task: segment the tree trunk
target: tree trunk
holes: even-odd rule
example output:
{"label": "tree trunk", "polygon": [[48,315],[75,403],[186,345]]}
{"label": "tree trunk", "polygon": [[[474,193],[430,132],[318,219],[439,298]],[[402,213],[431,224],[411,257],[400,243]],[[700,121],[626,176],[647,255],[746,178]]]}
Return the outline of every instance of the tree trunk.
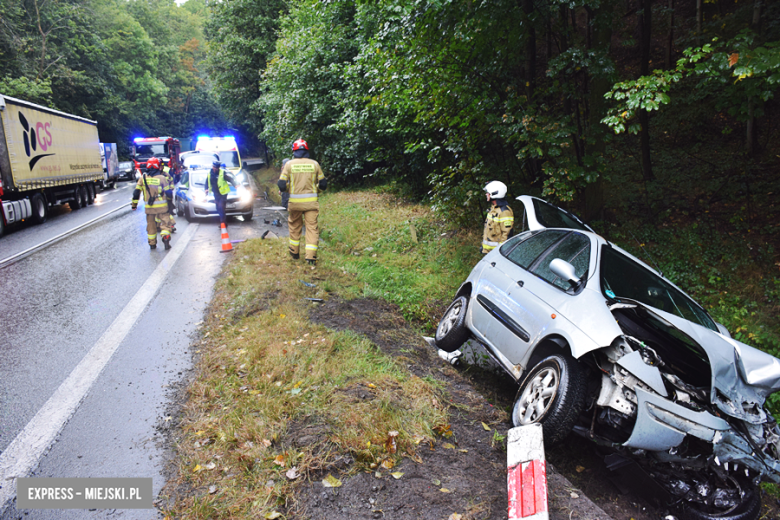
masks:
{"label": "tree trunk", "polygon": [[[756,133],[756,125],[754,113],[755,113],[755,99],[751,96],[748,100],[748,119],[746,125],[746,151],[749,155],[753,155],[755,153]],[[762,4],[762,0],[754,0],[753,17],[751,25],[751,28],[757,35],[760,31],[760,19]]]}
{"label": "tree trunk", "polygon": [[698,42],[701,43],[702,25],[703,20],[702,5],[702,0],[696,0],[696,37]]}
{"label": "tree trunk", "polygon": [[669,12],[669,29],[667,39],[667,47],[665,69],[671,69],[674,65],[674,22],[675,24],[674,9],[675,5],[673,0],[669,0],[668,6]]}
{"label": "tree trunk", "polygon": [[[527,88],[526,90],[529,101],[533,98],[535,90],[536,66],[536,37],[535,24],[528,22],[528,34],[525,49],[526,57],[526,74]],[[534,9],[533,0],[523,0],[523,10],[526,16],[526,20],[530,20],[531,15]]]}
{"label": "tree trunk", "polygon": [[[604,75],[589,77],[589,83],[587,132],[588,136],[585,152],[586,156],[599,157],[603,155],[606,149],[606,136],[608,129],[599,121],[606,115],[607,103],[603,95],[611,89],[612,84],[609,78]],[[593,26],[592,44],[594,49],[605,49],[609,55],[612,36],[612,19],[614,11],[611,4],[607,3],[592,12]],[[580,205],[581,215],[587,222],[599,217],[603,210],[605,199],[605,186],[603,178],[599,175],[596,182],[587,185],[583,192],[583,201]]]}
{"label": "tree trunk", "polygon": [[[638,21],[640,28],[640,52],[641,56],[640,67],[640,73],[643,77],[649,73],[650,48],[651,44],[651,16],[652,0],[641,0],[640,5],[641,9]],[[643,176],[646,181],[650,181],[654,180],[654,175],[652,169],[650,147],[649,120],[649,116],[646,110],[639,110],[639,118],[641,127],[640,132],[640,140]]]}

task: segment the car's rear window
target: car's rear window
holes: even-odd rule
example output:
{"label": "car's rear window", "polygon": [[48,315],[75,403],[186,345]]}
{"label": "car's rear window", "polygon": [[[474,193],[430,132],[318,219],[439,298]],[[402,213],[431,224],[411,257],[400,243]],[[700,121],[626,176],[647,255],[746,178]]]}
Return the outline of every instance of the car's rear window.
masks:
{"label": "car's rear window", "polygon": [[536,217],[540,224],[546,228],[562,228],[591,231],[583,225],[570,215],[566,213],[559,208],[539,200],[533,198],[533,203]]}
{"label": "car's rear window", "polygon": [[613,248],[606,245],[602,247],[601,274],[601,283],[604,294],[611,299],[620,298],[631,299],[680,317],[708,328],[717,332],[717,327],[705,310],[684,293],[659,276]]}

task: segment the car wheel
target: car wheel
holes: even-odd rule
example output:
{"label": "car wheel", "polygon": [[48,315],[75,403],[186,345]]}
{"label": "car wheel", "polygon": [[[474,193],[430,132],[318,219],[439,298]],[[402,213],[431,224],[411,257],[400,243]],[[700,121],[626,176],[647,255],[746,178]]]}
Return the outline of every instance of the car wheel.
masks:
{"label": "car wheel", "polygon": [[567,353],[560,353],[549,356],[534,366],[521,383],[512,412],[512,423],[516,426],[538,423],[542,423],[545,442],[552,444],[560,441],[568,435],[584,407],[587,384],[585,372],[578,362]]}
{"label": "car wheel", "polygon": [[73,194],[73,200],[69,201],[69,205],[72,210],[77,210],[83,207],[84,203],[84,200],[82,196],[82,192],[80,187],[75,187]]}
{"label": "car wheel", "polygon": [[460,296],[454,300],[448,308],[440,321],[435,334],[435,343],[438,348],[446,352],[453,352],[457,350],[469,339],[470,333],[465,324],[465,317],[468,303],[468,299],[464,296]]}
{"label": "car wheel", "polygon": [[186,220],[190,223],[194,220],[190,211],[190,207],[188,202],[184,202],[184,209],[183,213]]}
{"label": "car wheel", "polygon": [[48,207],[45,199],[42,193],[36,193],[31,196],[32,219],[34,223],[39,224],[43,223],[47,220],[48,212]]}
{"label": "car wheel", "polygon": [[86,186],[87,194],[87,204],[91,205],[92,204],[94,203],[95,197],[95,190],[94,185],[90,183]]}
{"label": "car wheel", "polygon": [[700,503],[686,500],[681,502],[678,508],[682,517],[691,520],[755,520],[759,517],[761,509],[761,502],[759,490],[753,483],[744,479],[737,480],[733,476],[729,476],[723,487],[717,486],[717,491],[721,494],[720,498],[730,495],[739,501],[730,506],[717,507],[715,497],[706,500],[707,504]]}
{"label": "car wheel", "polygon": [[253,207],[250,211],[242,215],[244,221],[247,222],[251,221],[253,217]]}

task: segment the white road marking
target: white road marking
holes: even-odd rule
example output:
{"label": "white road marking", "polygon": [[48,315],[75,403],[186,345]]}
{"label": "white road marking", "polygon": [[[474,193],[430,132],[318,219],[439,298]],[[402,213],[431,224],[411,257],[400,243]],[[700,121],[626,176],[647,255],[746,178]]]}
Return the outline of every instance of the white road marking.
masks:
{"label": "white road marking", "polygon": [[25,477],[34,469],[78,407],[116,350],[158,291],[167,275],[181,255],[198,228],[199,224],[190,224],[184,233],[122,311],[71,373],[33,418],[0,455],[0,514],[15,494],[17,478]]}

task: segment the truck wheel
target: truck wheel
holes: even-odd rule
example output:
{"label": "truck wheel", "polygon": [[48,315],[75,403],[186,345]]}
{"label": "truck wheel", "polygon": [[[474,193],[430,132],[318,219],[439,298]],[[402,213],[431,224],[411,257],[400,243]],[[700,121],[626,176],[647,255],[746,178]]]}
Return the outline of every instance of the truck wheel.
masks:
{"label": "truck wheel", "polygon": [[77,210],[83,207],[84,203],[84,200],[82,196],[81,188],[78,187],[74,189],[73,195],[73,199],[69,202],[69,206],[70,206],[72,210]]}
{"label": "truck wheel", "polygon": [[81,207],[85,207],[88,205],[89,201],[88,191],[86,187],[84,186],[79,187],[81,194],[81,198],[83,202]]}
{"label": "truck wheel", "polygon": [[95,192],[94,185],[90,183],[90,184],[87,185],[87,203],[90,205],[94,203],[95,197]]}
{"label": "truck wheel", "polygon": [[48,206],[44,197],[41,193],[34,193],[31,198],[32,218],[33,222],[37,224],[41,224],[46,221],[48,214]]}

